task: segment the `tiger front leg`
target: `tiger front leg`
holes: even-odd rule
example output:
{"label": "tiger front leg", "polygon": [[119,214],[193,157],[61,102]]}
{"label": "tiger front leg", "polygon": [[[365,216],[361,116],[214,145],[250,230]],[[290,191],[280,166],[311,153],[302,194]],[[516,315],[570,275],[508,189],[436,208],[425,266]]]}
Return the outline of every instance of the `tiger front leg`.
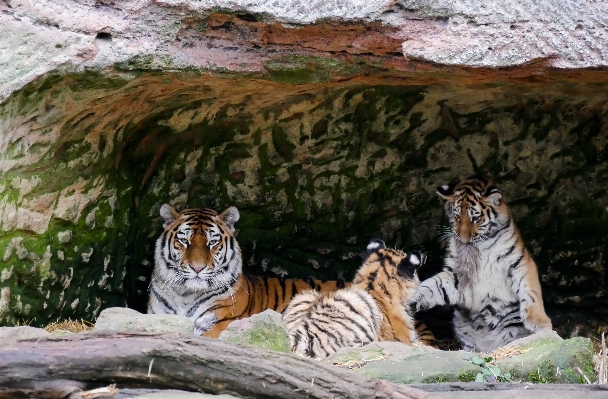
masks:
{"label": "tiger front leg", "polygon": [[209,331],[215,326],[217,322],[217,318],[215,314],[211,313],[205,313],[196,319],[194,323],[195,325],[194,334],[198,335],[202,335]]}
{"label": "tiger front leg", "polygon": [[543,330],[552,330],[552,324],[544,309],[540,283],[535,265],[531,259],[528,260],[533,264],[526,268],[524,262],[512,272],[512,288],[519,298],[520,306],[520,316],[524,324],[525,328],[534,333]]}
{"label": "tiger front leg", "polygon": [[455,281],[453,272],[445,270],[436,275],[420,283],[410,303],[410,308],[415,312],[432,308],[436,306],[449,305],[457,304],[459,300],[459,294],[455,287]]}

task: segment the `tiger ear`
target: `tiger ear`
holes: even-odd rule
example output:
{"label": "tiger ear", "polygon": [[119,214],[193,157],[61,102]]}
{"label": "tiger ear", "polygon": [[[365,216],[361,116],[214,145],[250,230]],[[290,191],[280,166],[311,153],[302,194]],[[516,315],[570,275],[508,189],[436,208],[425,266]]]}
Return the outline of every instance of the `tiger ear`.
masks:
{"label": "tiger ear", "polygon": [[398,267],[398,274],[403,277],[407,279],[411,279],[414,277],[414,273],[426,262],[426,253],[422,248],[421,250],[411,251],[401,262]]}
{"label": "tiger ear", "polygon": [[382,240],[378,239],[372,239],[369,244],[368,243],[367,250],[368,254],[370,254],[381,249],[387,248],[385,244]]}
{"label": "tiger ear", "polygon": [[500,191],[495,187],[491,187],[486,191],[485,200],[489,203],[494,206],[499,206],[501,203],[503,197]]}
{"label": "tiger ear", "polygon": [[240,214],[237,208],[233,206],[232,206],[230,207],[229,207],[225,210],[219,215],[221,219],[227,226],[233,233],[235,229],[234,226],[239,219],[240,218]]}
{"label": "tiger ear", "polygon": [[451,184],[447,184],[436,188],[436,193],[441,197],[446,200],[453,200],[453,190],[455,186]]}
{"label": "tiger ear", "polygon": [[167,203],[166,203],[161,206],[160,211],[160,215],[163,219],[164,221],[163,228],[166,228],[176,220],[179,216],[179,212],[171,205]]}

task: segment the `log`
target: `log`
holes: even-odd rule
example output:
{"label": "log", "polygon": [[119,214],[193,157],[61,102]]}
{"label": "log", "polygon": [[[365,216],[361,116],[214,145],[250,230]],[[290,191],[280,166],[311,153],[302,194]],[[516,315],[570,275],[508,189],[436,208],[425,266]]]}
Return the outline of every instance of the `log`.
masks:
{"label": "log", "polygon": [[34,396],[48,398],[80,397],[77,393],[115,383],[117,388],[146,388],[177,389],[218,394],[229,394],[246,398],[345,398],[378,399],[382,398],[413,399],[432,398],[428,393],[402,385],[358,375],[324,363],[277,352],[263,351],[250,347],[232,345],[218,340],[182,334],[120,333],[95,332],[17,342],[0,347],[0,398],[29,397]]}

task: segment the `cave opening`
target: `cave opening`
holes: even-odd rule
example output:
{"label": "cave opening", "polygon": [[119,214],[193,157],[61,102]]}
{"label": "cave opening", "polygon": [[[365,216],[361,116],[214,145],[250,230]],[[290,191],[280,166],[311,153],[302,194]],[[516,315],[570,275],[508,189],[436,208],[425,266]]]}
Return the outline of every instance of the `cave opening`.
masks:
{"label": "cave opening", "polygon": [[7,134],[2,143],[5,155],[0,165],[5,175],[2,191],[5,235],[0,236],[2,281],[12,281],[0,325],[10,325],[26,319],[39,326],[59,317],[94,319],[102,308],[125,305],[145,312],[149,280],[154,262],[154,243],[163,228],[158,211],[164,202],[178,207],[209,207],[220,211],[233,204],[242,214],[236,226],[246,274],[294,278],[351,279],[361,262],[360,254],[372,238],[382,238],[389,246],[408,250],[422,245],[429,253],[428,263],[420,270],[421,280],[441,270],[442,251],[437,228],[442,222],[443,204],[434,192],[437,186],[481,172],[490,173],[504,193],[509,207],[538,265],[546,307],[558,331],[565,336],[596,333],[606,327],[605,264],[608,223],[605,182],[608,171],[608,138],[605,71],[582,70],[569,77],[557,71],[497,74],[487,77],[475,70],[441,75],[378,73],[320,82],[310,78],[313,69],[303,76],[284,72],[270,79],[196,72],[113,74],[87,72],[64,75],[50,74],[34,81],[0,106]]}

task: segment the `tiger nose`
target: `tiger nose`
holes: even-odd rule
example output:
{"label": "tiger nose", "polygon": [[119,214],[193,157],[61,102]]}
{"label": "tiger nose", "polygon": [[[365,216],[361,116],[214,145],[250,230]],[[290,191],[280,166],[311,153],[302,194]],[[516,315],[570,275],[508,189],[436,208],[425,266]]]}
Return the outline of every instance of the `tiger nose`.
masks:
{"label": "tiger nose", "polygon": [[465,243],[465,244],[470,242],[471,240],[471,235],[469,231],[465,230],[463,230],[462,232],[461,230],[459,237],[462,242]]}
{"label": "tiger nose", "polygon": [[202,264],[190,264],[190,268],[196,272],[197,274],[201,271],[206,268],[206,265]]}

